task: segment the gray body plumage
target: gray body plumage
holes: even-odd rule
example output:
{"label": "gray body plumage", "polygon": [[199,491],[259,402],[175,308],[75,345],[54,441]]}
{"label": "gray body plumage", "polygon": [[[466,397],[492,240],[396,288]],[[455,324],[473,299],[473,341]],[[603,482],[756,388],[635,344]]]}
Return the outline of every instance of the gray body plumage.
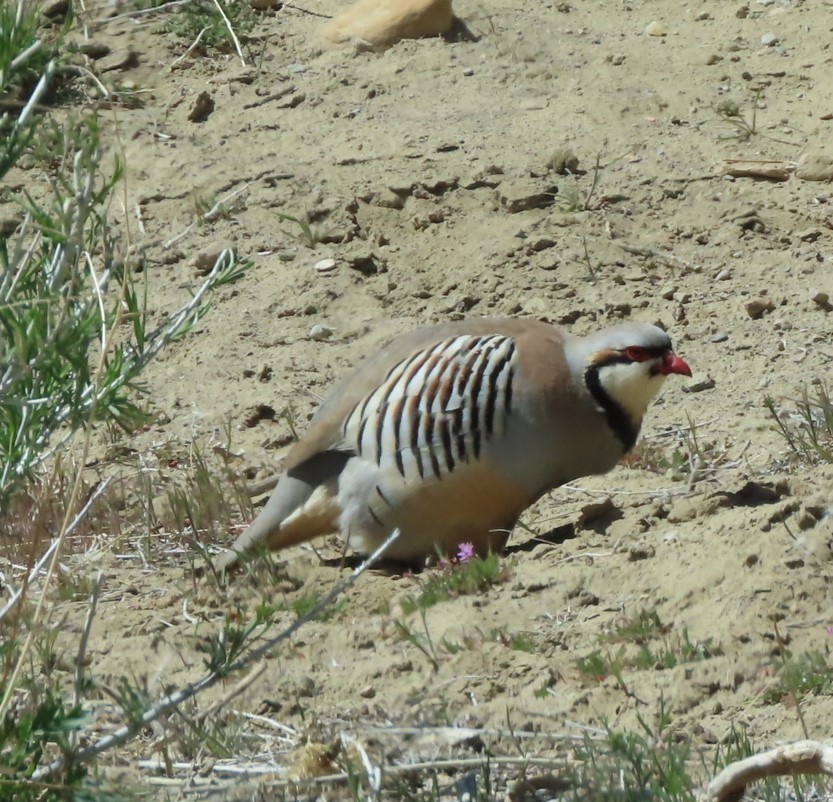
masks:
{"label": "gray body plumage", "polygon": [[[631,371],[616,368],[623,350],[635,345],[652,353],[670,353],[670,341],[663,331],[647,324],[628,324],[579,339],[549,324],[515,319],[477,319],[424,328],[396,338],[340,381],[321,405],[304,436],[291,451],[278,484],[265,508],[217,564],[224,568],[259,541],[278,549],[338,530],[351,548],[364,553],[373,550],[397,527],[401,534],[386,556],[412,562],[471,541],[480,552],[502,548],[520,513],[549,489],[582,476],[607,472],[618,462],[637,435],[644,407],[666,378],[655,370],[636,382]],[[614,392],[629,396],[611,406],[603,383],[607,375]]]}

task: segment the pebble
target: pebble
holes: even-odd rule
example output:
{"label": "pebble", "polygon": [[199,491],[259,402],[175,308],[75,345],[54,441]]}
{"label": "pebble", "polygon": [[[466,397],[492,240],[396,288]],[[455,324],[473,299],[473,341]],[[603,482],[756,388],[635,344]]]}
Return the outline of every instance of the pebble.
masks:
{"label": "pebble", "polygon": [[766,312],[770,312],[774,310],[775,306],[771,298],[767,297],[758,298],[748,301],[745,305],[746,312],[752,320],[760,319]]}
{"label": "pebble", "polygon": [[547,109],[550,100],[544,96],[537,96],[539,97],[534,97],[522,99],[519,104],[521,109],[527,111]]}
{"label": "pebble", "polygon": [[575,174],[579,165],[579,160],[572,150],[567,147],[555,149],[547,160],[547,167],[558,174]]}
{"label": "pebble", "polygon": [[390,189],[385,189],[380,192],[376,198],[375,205],[384,208],[388,208],[396,210],[404,209],[406,198]]}
{"label": "pebble", "polygon": [[195,256],[192,261],[192,265],[199,275],[208,275],[213,269],[221,255],[225,251],[230,251],[233,258],[236,258],[236,250],[231,243],[221,242],[214,242],[201,253]]}
{"label": "pebble", "polygon": [[307,66],[303,64],[298,63],[288,64],[287,68],[288,72],[292,74],[299,74],[307,71]]}
{"label": "pebble", "polygon": [[718,272],[716,276],[716,280],[722,281],[732,279],[732,273],[730,269],[724,268]]}
{"label": "pebble", "polygon": [[726,341],[729,339],[729,335],[725,333],[717,333],[710,338],[710,342],[715,343],[721,343]]}
{"label": "pebble", "polygon": [[822,231],[818,228],[813,227],[796,232],[796,237],[803,242],[814,242],[822,236]]}
{"label": "pebble", "polygon": [[833,154],[822,151],[808,151],[800,157],[797,163],[795,174],[799,178],[803,180],[814,181],[833,181]]}
{"label": "pebble", "polygon": [[315,324],[310,330],[309,335],[312,340],[319,341],[325,341],[331,338],[335,330],[330,326],[322,324]]}
{"label": "pebble", "polygon": [[657,21],[653,21],[647,25],[645,29],[645,34],[656,37],[661,37],[666,36],[666,29],[664,25]]}
{"label": "pebble", "polygon": [[94,60],[98,60],[107,56],[112,52],[111,48],[107,45],[103,43],[90,42],[86,44],[81,45],[79,49],[86,56]]}
{"label": "pebble", "polygon": [[336,260],[332,258],[326,258],[319,261],[314,265],[314,269],[319,273],[324,274],[331,272],[336,268]]}
{"label": "pebble", "polygon": [[697,393],[712,389],[716,386],[715,380],[710,376],[705,379],[687,386],[683,386],[681,390],[685,393]]}
{"label": "pebble", "polygon": [[394,3],[387,0],[359,0],[327,23],[322,32],[324,39],[332,43],[353,43],[357,40],[361,40],[374,49],[383,49],[403,39],[409,39],[440,36],[452,28],[453,20],[451,0],[398,0]]}
{"label": "pebble", "polygon": [[655,548],[651,545],[634,545],[629,548],[627,558],[629,562],[635,562],[653,558],[656,554]]}
{"label": "pebble", "polygon": [[213,99],[208,92],[201,92],[197,97],[193,106],[188,115],[188,120],[192,122],[199,123],[203,122],[213,113],[215,106]]}
{"label": "pebble", "polygon": [[0,237],[5,238],[3,239],[10,237],[18,228],[22,222],[22,218],[9,217],[7,218],[0,218]]}
{"label": "pebble", "polygon": [[773,47],[779,43],[779,39],[774,33],[768,32],[761,36],[761,42],[762,46],[767,47]]}
{"label": "pebble", "polygon": [[537,182],[527,179],[517,179],[511,181],[503,182],[500,187],[500,200],[502,204],[510,214],[553,206],[557,192],[557,187],[543,187]]}
{"label": "pebble", "polygon": [[827,292],[816,290],[811,290],[811,300],[826,312],[829,312],[833,310],[833,304],[830,303],[830,297]]}

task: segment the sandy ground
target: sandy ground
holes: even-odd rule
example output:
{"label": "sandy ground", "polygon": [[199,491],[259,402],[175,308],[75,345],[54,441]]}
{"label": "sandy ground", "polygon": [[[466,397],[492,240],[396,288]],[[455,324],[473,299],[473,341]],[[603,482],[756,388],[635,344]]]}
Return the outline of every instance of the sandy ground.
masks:
{"label": "sandy ground", "polygon": [[[807,383],[833,374],[833,316],[812,298],[833,288],[833,188],[789,174],[786,181],[723,177],[726,160],[774,160],[790,165],[833,140],[833,43],[830,6],[810,1],[578,0],[574,3],[459,2],[454,7],[477,41],[410,40],[379,54],[319,48],[323,18],[290,6],[258,17],[242,44],[246,67],[234,53],[181,58],[188,42],[160,30],[160,15],[110,22],[90,35],[113,49],[107,63],[132,65],[105,74],[142,103],[113,111],[126,164],[132,242],[143,252],[154,311],[180,304],[199,280],[194,258],[229,243],[254,264],[242,281],[219,292],[210,315],[150,370],[148,380],[156,424],[123,444],[136,450],[158,496],[189,471],[194,443],[211,456],[231,439],[229,468],[244,482],[274,473],[291,437],[287,410],[300,430],[333,380],[393,334],[423,323],[479,315],[514,315],[561,323],[581,334],[621,319],[660,321],[695,372],[692,380],[670,381],[648,416],[637,456],[605,478],[581,481],[554,493],[525,514],[510,542],[507,582],[406,617],[399,606],[427,577],[365,574],[330,619],[314,622],[266,661],[265,671],[225,712],[228,729],[241,719],[229,710],[266,715],[293,735],[259,753],[256,741],[241,742],[242,757],[291,765],[293,747],[350,733],[391,762],[470,753],[470,744],[401,735],[375,736],[372,727],[445,726],[576,734],[580,725],[634,729],[638,716],[655,726],[663,708],[674,728],[708,749],[741,727],[762,747],[803,736],[794,705],[765,699],[786,654],[830,651],[833,469],[792,459],[763,402],[769,394],[788,409]],[[205,642],[226,611],[250,610],[260,599],[286,605],[329,589],[345,572],[300,548],[286,553],[278,582],[258,573],[223,592],[193,585],[187,565],[188,538],[161,526],[119,546],[126,559],[100,554],[106,588],[90,641],[91,674],[105,684],[126,673],[145,680],[152,695],[202,674]],[[639,644],[610,636],[645,610],[661,621],[646,643],[656,653],[699,643],[699,658],[672,668],[634,666]],[[830,737],[833,696],[810,696],[801,707],[811,737]],[[137,768],[136,758],[159,759],[151,731],[127,753],[102,758],[144,782],[154,772]],[[595,651],[615,656],[622,648],[624,680],[580,673],[577,662]],[[396,619],[435,644],[437,666],[401,635]],[[213,99],[214,110],[200,123],[188,118],[203,91]],[[557,172],[566,148],[580,161],[577,175]],[[512,740],[486,734],[486,748],[505,755]],[[299,7],[331,16],[342,6],[323,0]],[[282,215],[309,220],[315,246]],[[612,501],[600,518],[582,511],[605,498]],[[219,200],[222,213],[209,223],[197,217]],[[529,741],[532,753],[548,755],[553,741]],[[726,120],[727,101],[736,104],[743,125]],[[80,625],[84,603],[66,607]],[[324,340],[310,336],[316,325],[331,330]],[[111,446],[102,432],[95,445],[102,454]],[[667,35],[645,35],[656,20]],[[219,782],[207,760],[198,770]],[[240,525],[218,535],[230,543]],[[149,541],[150,562],[137,558]]]}

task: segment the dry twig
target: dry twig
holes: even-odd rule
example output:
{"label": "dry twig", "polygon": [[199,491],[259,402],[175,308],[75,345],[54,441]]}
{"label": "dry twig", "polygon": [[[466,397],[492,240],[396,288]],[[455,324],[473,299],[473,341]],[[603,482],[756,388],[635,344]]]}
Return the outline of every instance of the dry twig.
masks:
{"label": "dry twig", "polygon": [[749,784],[766,778],[807,774],[821,774],[833,776],[833,747],[814,740],[803,740],[775,748],[759,754],[734,762],[723,769],[709,784],[701,796],[701,802],[738,802],[743,796]]}

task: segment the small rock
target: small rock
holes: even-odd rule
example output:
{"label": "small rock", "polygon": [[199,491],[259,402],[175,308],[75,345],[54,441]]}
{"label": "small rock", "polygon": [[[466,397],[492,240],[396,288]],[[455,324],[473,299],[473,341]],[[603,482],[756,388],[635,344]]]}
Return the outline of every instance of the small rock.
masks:
{"label": "small rock", "polygon": [[253,10],[258,11],[279,10],[283,5],[285,0],[248,0],[250,6]]}
{"label": "small rock", "polygon": [[696,519],[705,515],[703,503],[694,498],[683,498],[674,502],[669,509],[666,521],[671,524],[677,524]]}
{"label": "small rock", "polygon": [[42,14],[49,19],[61,18],[65,16],[69,10],[70,6],[69,0],[57,0],[40,9]]}
{"label": "small rock", "polygon": [[20,218],[8,217],[10,218],[0,218],[0,238],[6,239],[12,236],[23,221],[22,217]]}
{"label": "small rock", "polygon": [[799,516],[797,520],[797,526],[800,531],[805,531],[815,527],[818,519],[809,512],[805,510]]}
{"label": "small rock", "polygon": [[252,428],[258,424],[261,420],[275,420],[277,412],[272,406],[265,404],[259,404],[247,412],[244,421],[244,425],[248,428]]}
{"label": "small rock", "polygon": [[233,259],[237,258],[236,248],[232,245],[227,243],[212,243],[200,254],[193,258],[192,265],[199,275],[208,275],[212,271],[224,252],[228,252],[229,256]]}
{"label": "small rock", "polygon": [[775,307],[773,300],[767,297],[766,297],[749,300],[745,305],[746,312],[752,320],[760,319],[765,313],[773,311]]}
{"label": "small rock", "polygon": [[292,94],[277,103],[277,108],[282,109],[289,109],[297,107],[306,100],[306,94],[301,92]]}
{"label": "small rock", "polygon": [[326,258],[319,261],[314,265],[314,269],[321,274],[331,273],[336,267],[336,260],[332,258]]}
{"label": "small rock", "polygon": [[811,300],[826,312],[833,311],[833,305],[830,301],[830,297],[827,292],[816,290],[811,290]]}
{"label": "small rock", "polygon": [[103,43],[89,42],[91,43],[82,44],[79,49],[84,55],[93,60],[98,60],[107,56],[112,52],[110,46]]}
{"label": "small rock", "polygon": [[405,204],[405,197],[397,193],[391,189],[385,189],[376,196],[375,205],[384,208],[388,208],[396,210],[400,210],[404,208]]}
{"label": "small rock", "polygon": [[188,120],[192,122],[199,123],[204,122],[213,112],[215,107],[214,102],[208,92],[201,92],[197,97],[193,107],[188,115]]}
{"label": "small rock", "polygon": [[447,32],[453,24],[451,0],[360,0],[328,23],[322,31],[324,39],[335,44],[360,40],[369,44],[372,49],[383,49],[401,40],[437,36]]}
{"label": "small rock", "polygon": [[724,268],[718,272],[715,278],[720,281],[728,280],[732,278],[732,272],[729,268]]}
{"label": "small rock", "polygon": [[551,154],[547,162],[547,167],[554,172],[561,175],[570,174],[575,174],[579,165],[579,160],[571,149],[566,147],[557,149]]}
{"label": "small rock", "polygon": [[712,389],[715,387],[716,383],[712,377],[707,377],[706,379],[687,386],[683,386],[682,390],[686,393],[696,393]]}
{"label": "small rock", "polygon": [[798,160],[795,173],[798,178],[809,181],[833,181],[833,154],[820,151],[810,151],[801,156]]}
{"label": "small rock", "polygon": [[376,693],[375,689],[371,686],[366,686],[359,691],[359,695],[363,698],[367,699],[371,699],[375,697]]}
{"label": "small rock", "polygon": [[577,524],[581,527],[586,527],[590,524],[597,521],[617,516],[621,514],[611,497],[606,497],[604,500],[584,505],[581,509],[580,515]]}
{"label": "small rock", "polygon": [[518,179],[504,182],[500,186],[500,201],[509,213],[513,214],[530,210],[546,208],[553,205],[558,191],[558,187],[541,188],[539,183],[528,179]]}
{"label": "small rock", "polygon": [[[573,790],[570,781],[562,777],[551,775],[530,776],[514,783],[508,791],[507,799],[511,802],[540,802],[544,800],[560,799],[569,795],[565,792]],[[476,795],[470,794],[470,798],[475,799]]]}
{"label": "small rock", "polygon": [[744,19],[748,17],[749,13],[749,5],[741,5],[735,12],[735,17],[739,19]]}
{"label": "small rock", "polygon": [[797,232],[796,233],[796,237],[803,242],[807,242],[809,243],[814,242],[822,236],[822,231],[817,228],[810,228]]}
{"label": "small rock", "polygon": [[729,339],[729,335],[724,333],[717,333],[710,338],[710,342],[715,343],[715,344],[724,342]]}
{"label": "small rock", "polygon": [[773,47],[781,41],[774,33],[768,32],[761,36],[761,45],[765,47]]}
{"label": "small rock", "polygon": [[312,340],[319,341],[325,341],[331,338],[335,330],[330,326],[322,324],[316,324],[310,329],[309,336]]}
{"label": "small rock", "polygon": [[541,110],[547,108],[550,100],[544,96],[538,96],[540,97],[527,98],[520,100],[520,108],[525,111]]}
{"label": "small rock", "polygon": [[630,547],[628,551],[628,561],[633,562],[653,558],[655,555],[655,548],[651,545],[646,544],[644,545],[635,545]]}
{"label": "small rock", "polygon": [[649,36],[658,37],[662,37],[666,36],[666,29],[664,25],[657,21],[653,21],[647,25],[645,29],[645,34]]}
{"label": "small rock", "polygon": [[530,242],[529,249],[533,252],[540,252],[556,246],[556,242],[548,237],[542,237]]}
{"label": "small rock", "polygon": [[347,259],[347,264],[349,268],[357,271],[365,276],[370,276],[375,275],[386,270],[386,265],[373,253],[361,253],[352,256]]}

